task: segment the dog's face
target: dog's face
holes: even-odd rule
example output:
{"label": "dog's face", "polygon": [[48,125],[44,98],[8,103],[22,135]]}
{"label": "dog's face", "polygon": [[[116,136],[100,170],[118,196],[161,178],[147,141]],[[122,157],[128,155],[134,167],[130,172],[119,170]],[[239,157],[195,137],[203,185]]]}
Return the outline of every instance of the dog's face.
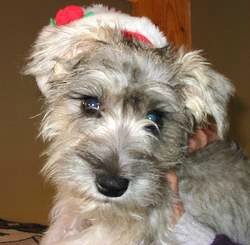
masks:
{"label": "dog's face", "polygon": [[70,72],[61,80],[56,80],[51,82],[52,89],[48,98],[48,112],[43,125],[43,132],[45,136],[53,137],[53,141],[48,170],[53,176],[53,180],[65,190],[73,191],[80,197],[84,195],[99,201],[125,202],[132,205],[147,206],[157,203],[164,196],[163,185],[163,172],[170,166],[176,165],[186,144],[186,137],[190,121],[171,79],[175,79],[169,66],[169,61],[166,54],[162,55],[159,51],[142,48],[127,42],[118,44],[97,43],[95,45],[95,52],[87,52],[70,68]]}
{"label": "dog's face", "polygon": [[[173,52],[169,48],[155,49],[140,43],[127,40],[123,37],[107,31],[104,40],[86,40],[81,51],[69,59],[59,58],[53,68],[44,89],[46,98],[46,112],[42,125],[42,136],[51,142],[48,152],[49,159],[44,169],[61,191],[77,199],[86,198],[98,203],[109,203],[130,207],[145,207],[158,205],[167,194],[164,178],[164,172],[171,167],[182,162],[182,157],[186,151],[188,134],[192,132],[194,123],[205,123],[207,114],[211,115],[216,119],[220,133],[223,129],[225,107],[231,88],[225,79],[207,67],[197,52],[185,54],[181,52]],[[37,68],[39,62],[34,59],[29,69]]]}

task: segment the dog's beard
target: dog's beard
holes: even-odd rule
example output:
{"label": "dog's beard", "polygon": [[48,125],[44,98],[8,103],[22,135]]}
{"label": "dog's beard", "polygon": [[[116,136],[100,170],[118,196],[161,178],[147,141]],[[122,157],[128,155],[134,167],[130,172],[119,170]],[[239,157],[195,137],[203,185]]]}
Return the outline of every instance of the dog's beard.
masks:
{"label": "dog's beard", "polygon": [[[107,208],[112,212],[113,209],[136,210],[157,206],[162,199],[166,196],[167,190],[164,191],[165,184],[163,172],[157,159],[152,152],[148,152],[141,146],[136,149],[135,144],[128,147],[115,148],[107,143],[107,137],[106,140],[97,140],[93,141],[85,139],[71,149],[67,148],[64,153],[53,154],[50,159],[56,159],[55,155],[60,156],[53,163],[49,161],[44,169],[47,173],[60,189],[62,195],[71,196],[77,199],[84,200],[88,202],[94,203],[93,207],[107,212]],[[127,190],[121,196],[115,197],[109,197],[99,192],[97,186],[97,177],[104,174],[115,176],[121,176],[130,180]],[[60,152],[63,150],[60,147]]]}
{"label": "dog's beard", "polygon": [[[78,128],[73,126],[67,138],[66,134],[60,138],[60,143],[57,141],[52,144],[49,152],[50,156],[49,160],[44,169],[44,171],[58,187],[58,195],[59,199],[72,198],[78,202],[80,207],[84,207],[78,212],[88,212],[89,216],[94,215],[102,216],[121,215],[125,212],[133,214],[133,216],[143,216],[154,208],[159,208],[164,200],[168,200],[170,195],[168,187],[163,174],[170,168],[179,163],[185,149],[180,146],[180,142],[183,141],[183,130],[180,126],[183,122],[183,117],[176,115],[165,119],[166,128],[162,130],[162,136],[155,135],[147,129],[146,125],[139,120],[135,121],[135,117],[125,118],[118,123],[117,117],[112,118],[99,118],[97,124],[97,119],[86,119],[85,132],[80,134]],[[115,197],[111,197],[104,195],[98,191],[97,182],[98,175],[109,174],[112,176],[121,176],[129,180],[129,184],[127,189],[121,196]],[[80,117],[81,125],[83,119]]]}

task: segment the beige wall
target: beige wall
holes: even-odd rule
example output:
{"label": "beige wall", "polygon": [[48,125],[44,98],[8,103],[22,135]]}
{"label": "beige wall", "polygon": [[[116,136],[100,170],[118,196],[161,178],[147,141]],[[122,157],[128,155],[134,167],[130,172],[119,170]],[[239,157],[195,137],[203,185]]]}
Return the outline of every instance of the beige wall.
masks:
{"label": "beige wall", "polygon": [[[45,159],[39,157],[45,146],[36,137],[38,131],[40,116],[35,117],[40,111],[40,94],[33,79],[20,76],[19,72],[24,62],[24,58],[27,54],[30,46],[41,27],[48,22],[49,17],[53,16],[57,8],[70,3],[81,4],[88,1],[76,0],[72,1],[66,0],[57,1],[45,0],[41,1],[26,0],[22,1],[4,1],[1,5],[0,23],[1,27],[1,43],[0,102],[0,194],[0,218],[6,218],[24,221],[47,223],[47,215],[52,199],[52,188],[42,180],[39,171]],[[219,70],[234,80],[238,91],[237,101],[233,105],[233,133],[246,149],[250,152],[250,127],[248,127],[250,116],[249,107],[250,109],[249,91],[250,77],[248,69],[250,51],[249,53],[250,37],[249,28],[250,18],[249,14],[250,4],[248,0],[242,0],[236,5],[235,1],[218,1],[212,0],[206,1],[194,0],[192,5],[193,17],[193,40],[195,48],[203,48],[209,58]],[[124,0],[107,1],[100,2],[109,3],[113,6],[122,7],[126,12],[130,12],[130,7]]]}

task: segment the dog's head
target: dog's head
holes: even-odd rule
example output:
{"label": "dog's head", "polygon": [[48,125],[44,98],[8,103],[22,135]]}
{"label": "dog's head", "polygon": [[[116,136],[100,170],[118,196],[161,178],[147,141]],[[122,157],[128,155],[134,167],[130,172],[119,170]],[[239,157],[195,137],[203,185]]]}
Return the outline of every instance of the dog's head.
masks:
{"label": "dog's head", "polygon": [[63,28],[45,27],[35,46],[32,58],[27,68],[27,73],[36,76],[40,88],[45,97],[46,110],[41,131],[44,138],[50,142],[50,147],[48,151],[49,158],[44,170],[63,192],[78,198],[88,198],[97,202],[109,202],[134,207],[146,207],[159,203],[166,194],[163,173],[169,168],[179,163],[186,151],[188,134],[192,133],[194,125],[201,125],[207,122],[208,115],[213,117],[217,125],[219,135],[222,136],[226,127],[226,105],[232,90],[230,83],[223,76],[212,70],[198,52],[173,51],[169,46],[156,48],[149,44],[133,38],[128,38],[121,30],[108,27],[94,28],[86,28],[84,33],[80,35],[73,34],[75,26],[68,26]]}

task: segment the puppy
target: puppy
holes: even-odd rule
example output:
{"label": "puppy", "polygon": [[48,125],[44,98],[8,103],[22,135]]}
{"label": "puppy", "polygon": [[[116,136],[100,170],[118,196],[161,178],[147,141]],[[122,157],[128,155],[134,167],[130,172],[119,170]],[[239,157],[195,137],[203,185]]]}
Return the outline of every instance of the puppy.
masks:
{"label": "puppy", "polygon": [[223,76],[212,70],[198,51],[187,52],[171,48],[164,36],[154,24],[146,18],[132,17],[98,5],[85,9],[75,6],[70,6],[58,12],[56,18],[42,30],[35,44],[25,73],[35,76],[39,87],[45,98],[45,111],[40,133],[49,144],[47,152],[48,160],[42,171],[55,185],[57,190],[54,207],[51,213],[51,224],[41,244],[46,245],[119,244],[124,245],[147,244],[178,244],[173,236],[172,207],[176,199],[164,177],[168,170],[175,169],[180,179],[180,197],[186,211],[219,233],[226,234],[237,242],[249,245],[250,237],[249,227],[250,213],[250,177],[249,162],[234,144],[219,140],[199,152],[191,154],[187,154],[187,144],[189,136],[197,126],[206,125],[209,116],[214,119],[221,139],[227,127],[226,108],[229,98],[233,91],[231,83]]}

